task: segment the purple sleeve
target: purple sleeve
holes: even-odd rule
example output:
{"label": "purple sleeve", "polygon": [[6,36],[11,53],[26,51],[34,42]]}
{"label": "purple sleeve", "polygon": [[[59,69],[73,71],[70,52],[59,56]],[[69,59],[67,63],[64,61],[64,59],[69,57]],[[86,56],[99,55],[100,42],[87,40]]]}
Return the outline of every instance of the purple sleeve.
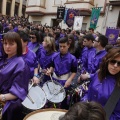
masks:
{"label": "purple sleeve", "polygon": [[20,72],[16,73],[16,75],[12,84],[11,89],[10,87],[9,92],[13,94],[19,98],[19,99],[24,100],[28,92],[28,87],[30,76],[30,72],[28,67],[26,63],[25,66],[25,67],[23,71],[22,70],[20,74]]}

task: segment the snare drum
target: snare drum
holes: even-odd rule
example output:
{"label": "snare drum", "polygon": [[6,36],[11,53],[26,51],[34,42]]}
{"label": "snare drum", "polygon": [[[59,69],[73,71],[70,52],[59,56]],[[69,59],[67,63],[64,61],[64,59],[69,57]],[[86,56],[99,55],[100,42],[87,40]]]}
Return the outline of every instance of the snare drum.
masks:
{"label": "snare drum", "polygon": [[43,107],[45,106],[43,105],[45,105],[47,100],[46,97],[45,93],[41,87],[39,86],[34,86],[30,88],[27,96],[23,102],[22,103],[23,106],[28,109],[34,111],[32,110],[37,110]]}
{"label": "snare drum", "polygon": [[59,103],[63,101],[66,95],[66,93],[64,87],[59,83],[55,81],[54,82],[52,81],[48,81],[44,83],[43,86],[44,87],[42,87],[46,94],[47,99],[51,102],[55,103]]}
{"label": "snare drum", "polygon": [[64,115],[67,111],[68,110],[58,109],[42,109],[40,110],[39,110],[32,112],[26,116],[23,120],[59,120],[59,117]]}

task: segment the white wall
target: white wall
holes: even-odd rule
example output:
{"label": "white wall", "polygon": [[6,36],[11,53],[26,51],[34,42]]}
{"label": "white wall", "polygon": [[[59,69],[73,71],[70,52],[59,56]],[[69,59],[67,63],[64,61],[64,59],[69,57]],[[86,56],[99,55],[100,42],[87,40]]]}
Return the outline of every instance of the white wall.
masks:
{"label": "white wall", "polygon": [[50,15],[47,15],[49,16],[40,17],[42,16],[30,16],[29,19],[30,22],[37,21],[41,21],[41,23],[43,26],[46,22],[47,24],[47,25],[51,26],[52,23],[50,22],[52,22],[51,19],[56,19],[56,16],[52,15],[54,16]]}
{"label": "white wall", "polygon": [[[116,5],[114,8],[114,5],[112,11],[109,10],[109,7],[106,7],[106,11],[104,15],[102,15],[99,17],[97,27],[95,31],[97,31],[103,34],[105,34],[106,30],[106,27],[116,27],[119,13],[120,9],[119,5],[118,8]],[[47,25],[51,26],[52,24],[52,19],[56,19],[56,15],[48,15],[44,16],[30,16],[29,18],[30,22],[35,21],[42,21],[40,22],[44,25],[46,22],[47,24]],[[57,6],[54,5],[54,0],[46,0],[46,8],[48,8],[44,10],[48,13],[49,12],[57,12]],[[87,27],[86,29],[87,31],[90,25],[90,16],[85,16],[83,19],[83,23],[87,23]],[[105,0],[95,0],[95,5],[98,4],[98,7],[104,7],[104,4]],[[63,28],[67,28],[67,25],[62,21],[62,23],[58,24]],[[67,2],[65,1],[67,0],[62,0],[63,3]],[[103,10],[104,9],[100,10],[103,11]]]}

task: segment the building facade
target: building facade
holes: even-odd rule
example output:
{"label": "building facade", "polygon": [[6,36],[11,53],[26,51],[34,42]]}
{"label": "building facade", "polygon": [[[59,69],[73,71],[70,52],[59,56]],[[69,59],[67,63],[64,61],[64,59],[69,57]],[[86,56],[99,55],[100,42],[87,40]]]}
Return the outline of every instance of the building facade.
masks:
{"label": "building facade", "polygon": [[82,26],[82,30],[88,30],[88,29],[90,25],[90,20],[91,12],[92,8],[97,6],[98,7],[102,7],[100,15],[97,26],[96,31],[100,32],[104,34],[106,31],[106,27],[120,27],[120,0],[27,0],[26,12],[29,16],[29,18],[30,22],[39,23],[43,25],[46,24],[50,26],[55,26],[59,24],[61,27],[62,28],[67,28],[67,26],[63,21],[59,23],[56,18],[57,16],[57,7],[60,6],[66,6],[64,7],[69,8],[78,9],[80,12],[80,16],[84,16]]}
{"label": "building facade", "polygon": [[26,0],[0,0],[0,15],[6,16],[6,15],[11,17],[16,15],[20,17],[23,16],[25,16],[26,6]]}

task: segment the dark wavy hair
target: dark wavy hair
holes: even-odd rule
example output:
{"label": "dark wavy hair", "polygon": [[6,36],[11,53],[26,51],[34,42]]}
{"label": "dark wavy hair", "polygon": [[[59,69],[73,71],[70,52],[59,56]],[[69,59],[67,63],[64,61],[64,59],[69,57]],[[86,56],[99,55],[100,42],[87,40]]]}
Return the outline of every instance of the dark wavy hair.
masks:
{"label": "dark wavy hair", "polygon": [[[108,70],[108,64],[110,60],[114,60],[116,58],[120,56],[120,48],[113,48],[109,50],[105,57],[104,57],[100,66],[100,69],[98,73],[98,76],[101,82],[109,73]],[[118,86],[120,87],[120,72],[115,75],[116,81]]]}
{"label": "dark wavy hair", "polygon": [[99,103],[93,102],[81,102],[74,104],[63,117],[61,116],[59,120],[106,120],[106,114],[103,108]]}
{"label": "dark wavy hair", "polygon": [[41,42],[38,31],[36,30],[32,30],[30,33],[30,35],[35,35],[38,43],[42,43]]}

